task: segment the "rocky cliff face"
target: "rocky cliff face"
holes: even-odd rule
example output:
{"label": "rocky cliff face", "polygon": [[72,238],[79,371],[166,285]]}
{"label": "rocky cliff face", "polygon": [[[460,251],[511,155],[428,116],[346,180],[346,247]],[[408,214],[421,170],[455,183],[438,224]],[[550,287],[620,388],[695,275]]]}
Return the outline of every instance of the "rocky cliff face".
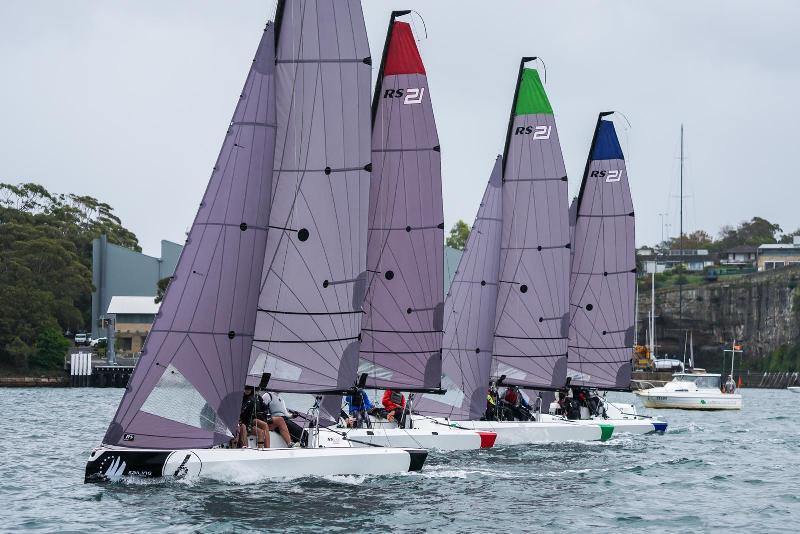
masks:
{"label": "rocky cliff face", "polygon": [[[750,367],[748,361],[765,358],[781,346],[800,343],[800,267],[792,267],[772,271],[730,278],[720,277],[719,281],[696,286],[684,286],[682,320],[679,316],[679,291],[676,287],[656,290],[656,302],[658,355],[666,353],[678,358],[683,357],[685,332],[690,329],[694,334],[695,353],[698,364],[712,368],[719,367],[722,360],[721,346],[736,339],[743,343],[745,367]],[[640,314],[639,330],[640,340],[644,340],[650,301],[650,291],[640,290]]]}

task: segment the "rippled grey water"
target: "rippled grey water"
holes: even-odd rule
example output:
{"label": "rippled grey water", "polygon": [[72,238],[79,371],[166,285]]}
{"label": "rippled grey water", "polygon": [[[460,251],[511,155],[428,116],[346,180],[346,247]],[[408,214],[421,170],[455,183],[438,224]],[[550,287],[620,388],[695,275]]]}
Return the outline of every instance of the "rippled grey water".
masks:
{"label": "rippled grey water", "polygon": [[85,458],[104,432],[121,395],[121,389],[0,389],[0,434],[5,439],[0,454],[0,530],[83,531],[187,531],[224,532],[259,529],[289,532],[312,531],[486,531],[506,528],[521,531],[631,531],[647,528],[654,532],[732,529],[757,529],[761,531],[796,531],[800,524],[798,396],[787,391],[744,390],[745,409],[739,413],[696,413],[666,410],[658,412],[671,423],[665,436],[616,437],[605,444],[518,447],[447,455],[432,454],[423,472],[387,477],[351,477],[297,480],[244,485],[205,483],[83,485],[82,481]]}

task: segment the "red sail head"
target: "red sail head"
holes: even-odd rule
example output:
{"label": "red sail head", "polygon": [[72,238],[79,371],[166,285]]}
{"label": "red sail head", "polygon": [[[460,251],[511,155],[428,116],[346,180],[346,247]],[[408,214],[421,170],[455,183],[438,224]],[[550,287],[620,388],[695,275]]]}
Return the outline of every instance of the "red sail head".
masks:
{"label": "red sail head", "polygon": [[393,26],[391,38],[384,68],[384,76],[404,74],[426,74],[413,34],[411,27],[408,23],[396,21]]}

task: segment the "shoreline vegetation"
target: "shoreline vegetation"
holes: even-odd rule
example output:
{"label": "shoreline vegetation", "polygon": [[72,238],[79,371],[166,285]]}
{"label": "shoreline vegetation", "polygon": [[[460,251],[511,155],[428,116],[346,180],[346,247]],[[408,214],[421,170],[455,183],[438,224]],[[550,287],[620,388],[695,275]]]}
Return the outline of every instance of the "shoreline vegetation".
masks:
{"label": "shoreline vegetation", "polygon": [[141,252],[136,235],[124,227],[111,206],[90,196],[71,194],[55,194],[36,183],[9,184],[0,182],[0,377],[63,374],[63,360],[72,343],[64,333],[91,329],[92,269],[92,241],[104,233],[110,242]]}

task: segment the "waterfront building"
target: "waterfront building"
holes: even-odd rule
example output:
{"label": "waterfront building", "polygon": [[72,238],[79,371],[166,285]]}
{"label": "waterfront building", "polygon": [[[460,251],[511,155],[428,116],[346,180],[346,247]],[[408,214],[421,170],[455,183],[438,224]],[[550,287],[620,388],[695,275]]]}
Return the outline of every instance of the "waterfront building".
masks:
{"label": "waterfront building", "polygon": [[800,265],[800,236],[794,236],[793,243],[785,244],[763,244],[758,247],[758,271],[765,271],[792,265]]}

